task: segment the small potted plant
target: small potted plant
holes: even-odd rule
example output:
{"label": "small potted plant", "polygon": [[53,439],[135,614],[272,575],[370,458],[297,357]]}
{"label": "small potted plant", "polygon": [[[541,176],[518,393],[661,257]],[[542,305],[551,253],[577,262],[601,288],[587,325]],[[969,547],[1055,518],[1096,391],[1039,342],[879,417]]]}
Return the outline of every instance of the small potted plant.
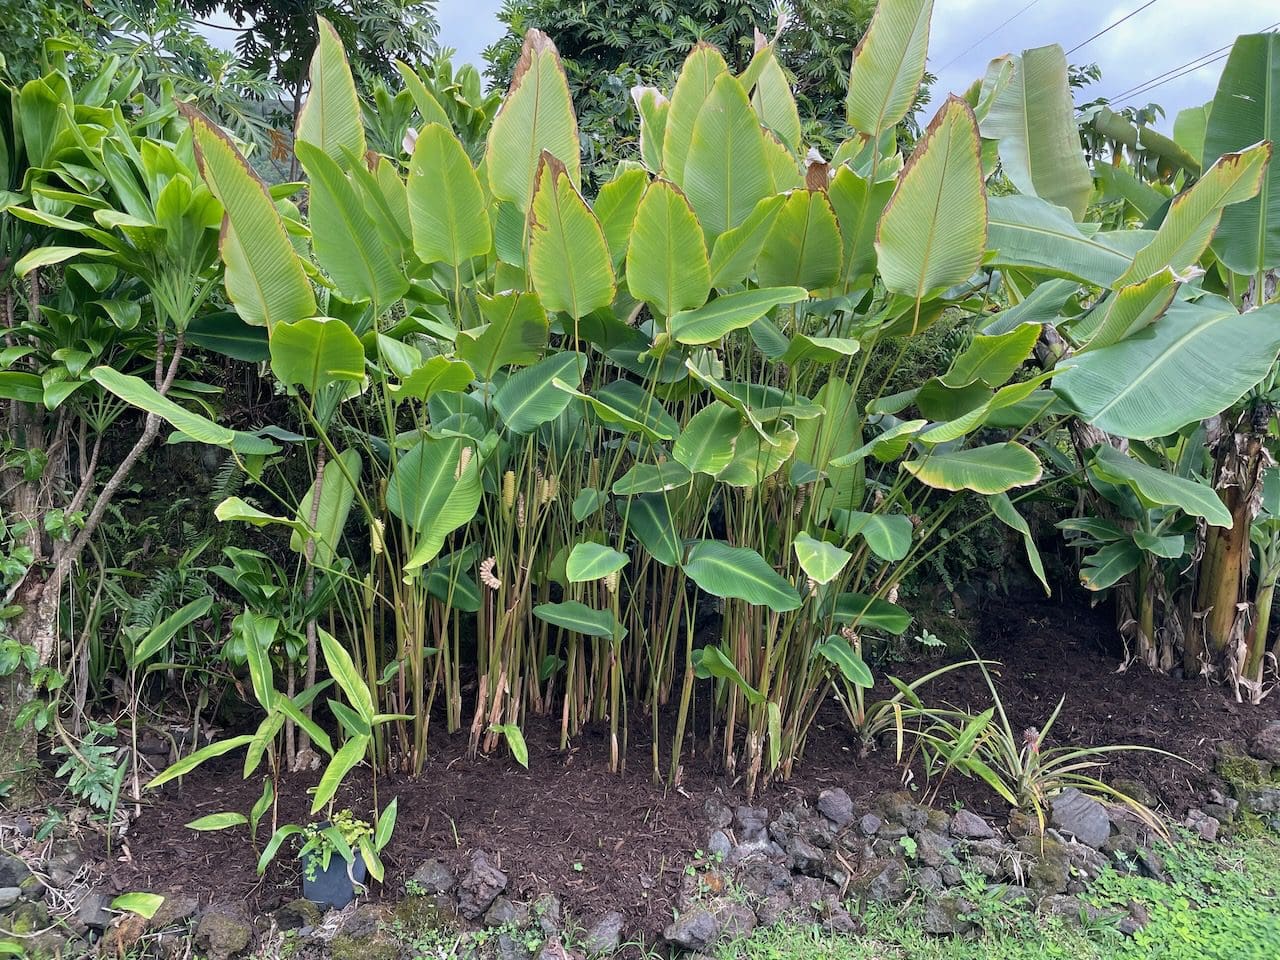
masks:
{"label": "small potted plant", "polygon": [[303,863],[303,897],[323,908],[343,908],[354,898],[357,886],[363,890],[368,869],[363,854],[373,836],[373,830],[368,822],[354,816],[351,810],[344,809],[333,814],[331,820],[307,825],[302,828],[298,857]]}

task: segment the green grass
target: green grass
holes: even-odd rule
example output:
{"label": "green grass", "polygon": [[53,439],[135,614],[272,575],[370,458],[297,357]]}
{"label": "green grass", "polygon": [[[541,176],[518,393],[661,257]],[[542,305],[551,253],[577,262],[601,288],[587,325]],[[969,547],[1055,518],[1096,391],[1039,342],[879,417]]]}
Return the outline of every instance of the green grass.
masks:
{"label": "green grass", "polygon": [[1280,955],[1280,842],[1274,837],[1257,837],[1214,846],[1183,840],[1161,849],[1172,884],[1111,871],[1097,881],[1085,899],[1116,917],[1125,914],[1131,900],[1144,906],[1151,921],[1131,939],[1116,931],[1113,920],[1100,921],[1082,929],[1055,918],[1034,916],[988,899],[977,904],[982,934],[945,940],[924,933],[919,922],[923,908],[917,904],[902,908],[871,908],[864,917],[867,933],[857,937],[834,936],[811,926],[781,926],[759,931],[744,941],[720,946],[713,955],[719,960],[1059,960],[1276,960]]}

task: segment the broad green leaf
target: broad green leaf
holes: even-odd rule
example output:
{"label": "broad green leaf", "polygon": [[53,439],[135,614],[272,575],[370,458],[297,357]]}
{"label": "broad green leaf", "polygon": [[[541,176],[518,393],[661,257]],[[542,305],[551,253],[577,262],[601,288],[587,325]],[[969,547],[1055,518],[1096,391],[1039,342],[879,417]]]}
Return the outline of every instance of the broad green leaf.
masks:
{"label": "broad green leaf", "polygon": [[581,490],[574,499],[571,506],[573,516],[575,520],[580,523],[597,512],[606,499],[605,494],[597,488],[588,487]]}
{"label": "broad green leaf", "polygon": [[563,164],[549,153],[544,153],[538,167],[530,213],[530,244],[529,263],[530,277],[544,307],[550,311],[564,311],[575,321],[611,303],[615,292],[615,282],[611,256],[600,225],[571,181]]}
{"label": "broad green leaf", "polygon": [[815,646],[814,652],[822,657],[839,669],[846,681],[862,688],[871,688],[874,683],[873,675],[863,659],[854,649],[847,639],[840,635],[834,633]]}
{"label": "broad green leaf", "polygon": [[661,169],[664,175],[679,186],[684,187],[686,166],[696,122],[719,77],[727,73],[727,66],[722,55],[715,47],[705,43],[698,43],[686,58],[676,82],[667,112],[662,141],[662,160]]}
{"label": "broad green leaf", "polygon": [[933,452],[903,464],[904,468],[923,484],[933,488],[953,491],[970,490],[983,494],[991,495],[1004,492],[1015,487],[1031,485],[1039,481],[1042,473],[1041,463],[1030,450],[1014,441],[949,452]]}
{"label": "broad green leaf", "polygon": [[269,360],[268,336],[261,326],[250,326],[235,311],[220,311],[213,313],[198,315],[187,325],[186,338],[188,343],[235,359],[253,363]]}
{"label": "broad green leaf", "polygon": [[789,80],[778,62],[773,46],[769,45],[757,53],[755,57],[762,60],[752,92],[752,103],[762,124],[774,133],[792,154],[799,154],[802,137],[801,122]]}
{"label": "broad green leaf", "polygon": [[816,515],[821,521],[831,509],[849,509],[862,502],[865,478],[863,466],[859,463],[837,464],[837,460],[861,444],[862,424],[855,391],[847,381],[839,377],[829,377],[814,399],[823,411],[822,417],[800,420],[796,422],[797,443],[795,453],[796,462],[806,464],[825,476],[826,482],[815,489],[815,495],[819,497],[819,508]]}
{"label": "broad green leaf", "polygon": [[895,189],[896,182],[893,178],[872,183],[857,174],[847,165],[840,165],[828,189],[828,197],[836,215],[842,238],[843,261],[840,275],[842,290],[847,292],[856,281],[874,273],[876,265],[875,237],[880,218]]}
{"label": "broad green leaf", "polygon": [[[1225,64],[1209,114],[1203,147],[1203,162],[1206,167],[1226,154],[1241,151],[1264,140],[1274,144],[1280,136],[1280,35],[1273,32],[1238,37]],[[1280,163],[1273,158],[1256,197],[1226,208],[1213,243],[1213,252],[1230,270],[1249,276],[1280,265]]]}
{"label": "broad green leaf", "polygon": [[14,275],[20,278],[25,277],[34,270],[64,262],[75,257],[86,256],[108,258],[115,256],[112,251],[99,249],[64,246],[44,246],[31,251],[18,260],[14,267]]}
{"label": "broad green leaf", "polygon": [[855,48],[846,101],[846,114],[849,125],[869,139],[874,139],[903,120],[917,98],[924,77],[933,0],[880,0],[868,29]]}
{"label": "broad green leaf", "polygon": [[657,179],[648,188],[636,212],[626,259],[626,275],[628,288],[632,296],[647,303],[662,317],[670,317],[680,312],[702,306],[710,293],[711,281],[705,242],[698,221],[684,196],[669,182]]}
{"label": "broad green leaf", "polygon": [[977,127],[968,103],[953,96],[947,100],[918,143],[880,220],[876,246],[882,278],[888,290],[909,296],[920,302],[940,291],[968,279],[980,265],[987,238],[987,214]]}
{"label": "broad green leaf", "polygon": [[213,598],[209,595],[189,602],[153,626],[136,644],[127,659],[131,669],[136,669],[165,647],[179,632],[195,621],[206,615],[212,605]]}
{"label": "broad green leaf", "polygon": [[372,215],[365,207],[358,193],[337,163],[321,150],[304,141],[298,141],[296,152],[310,178],[309,212],[313,249],[320,264],[346,297],[353,300],[371,300],[379,312],[403,296],[408,287],[408,278],[393,260],[392,253],[384,243]]}
{"label": "broad green leaf", "polygon": [[798,561],[807,576],[817,584],[828,584],[837,577],[853,556],[849,552],[833,544],[817,539],[802,531],[796,535],[792,545]]}
{"label": "broad green leaf", "polygon": [[438,439],[428,437],[421,440],[396,463],[387,485],[386,500],[388,509],[418,534],[417,544],[405,568],[409,570],[417,569],[434,559],[449,533],[469,522],[475,516],[483,492],[479,472],[479,460],[472,445],[458,437]]}
{"label": "broad green leaf", "polygon": [[1167,309],[1180,286],[1171,269],[1167,268],[1141,282],[1121,287],[1069,328],[1072,340],[1084,344],[1076,353],[1112,345],[1133,335],[1154,323]]}
{"label": "broad green leaf", "polygon": [[1096,591],[1109,588],[1135,570],[1144,560],[1142,552],[1130,539],[1106,545],[1094,553],[1083,558],[1080,573],[1081,582],[1087,589]]}
{"label": "broad green leaf", "polygon": [[650,494],[628,498],[616,504],[617,512],[649,555],[662,564],[670,567],[678,565],[682,560],[684,545],[676,530],[671,516],[667,498],[662,494]]}
{"label": "broad green leaf", "polygon": [[764,134],[739,81],[732,74],[722,73],[718,78],[697,117],[683,171],[683,181],[676,180],[687,196],[709,240],[743,223],[753,211],[760,200],[774,192],[774,181],[767,162]]}
{"label": "broad green leaf", "polygon": [[847,538],[861,535],[876,556],[887,561],[894,562],[904,559],[910,550],[913,530],[910,518],[899,514],[883,514],[844,510],[833,512],[833,525]]}
{"label": "broad green leaf", "polygon": [[690,548],[682,566],[685,573],[705,592],[717,597],[742,599],[750,605],[766,606],[778,613],[794,610],[801,605],[801,598],[792,585],[784,579],[754,550],[744,547],[734,547],[719,541],[703,540],[696,543]]}
{"label": "broad green leaf", "polygon": [[995,517],[1018,533],[1022,538],[1028,561],[1037,577],[1044,587],[1047,595],[1051,592],[1045,573],[1044,566],[1029,525],[1026,520],[1016,509],[1006,493],[1002,493],[989,497],[988,501]]}
{"label": "broad green leaf", "polygon": [[824,191],[793,190],[776,217],[757,262],[757,272],[760,284],[765,287],[795,286],[815,291],[833,286],[840,276],[844,260],[841,234],[831,202]]}
{"label": "broad green leaf", "polygon": [[679,343],[691,345],[713,343],[735,330],[748,326],[778,305],[794,303],[807,299],[808,293],[803,287],[784,287],[751,289],[721,296],[698,308],[679,313],[669,319],[671,336]]}
{"label": "broad green leaf", "polygon": [[[111,910],[134,913],[148,920],[152,919],[165,900],[165,896],[159,894],[146,892],[130,892],[114,898],[111,903]],[[222,814],[229,817],[241,816],[237,814]],[[194,828],[193,824],[186,825]]]}
{"label": "broad green leaf", "polygon": [[1272,152],[1271,143],[1261,143],[1242,152],[1223,154],[1192,187],[1174,199],[1154,239],[1135,256],[1132,266],[1114,283],[1118,287],[1145,280],[1167,266],[1180,274],[1197,261],[1208,246],[1223,216],[1224,208],[1256,196],[1263,182]]}
{"label": "broad green leaf", "polygon": [[343,692],[351,706],[366,724],[372,724],[375,717],[375,705],[369,688],[346,648],[334,637],[321,628],[318,633],[325,664],[334,681]]}
{"label": "broad green leaf", "polygon": [[652,173],[656,174],[661,172],[663,165],[663,151],[665,135],[670,106],[670,102],[657,88],[649,86],[638,86],[631,89],[631,97],[639,117],[640,125],[640,154],[645,167]]}
{"label": "broad green leaf", "polygon": [[425,402],[437,393],[464,391],[477,376],[468,362],[437,355],[426,360],[399,383],[389,385],[389,391],[396,400],[402,402],[411,398]]}
{"label": "broad green leaf", "polygon": [[1213,296],[1194,301],[1175,301],[1160,320],[1141,335],[1074,357],[1059,367],[1053,383],[1054,390],[1092,424],[1108,433],[1134,439],[1145,439],[1170,434],[1186,424],[1212,417],[1231,406],[1269,373],[1280,349],[1280,306],[1272,305],[1240,315],[1229,302]]}
{"label": "broad green leaf", "polygon": [[831,364],[855,355],[862,349],[859,341],[841,337],[812,337],[802,334],[795,334],[786,349],[777,359],[779,363],[792,364],[805,361],[822,364]]}
{"label": "broad green leaf", "polygon": [[947,373],[939,379],[947,386],[957,388],[980,382],[989,387],[996,387],[1005,383],[1030,355],[1040,335],[1040,326],[1036,324],[1024,324],[1004,334],[975,336],[968,347],[954,359]]}
{"label": "broad green leaf", "polygon": [[[352,482],[359,483],[362,467],[362,460],[358,450],[350,447],[339,455],[340,463],[330,462],[326,465],[314,527],[315,552],[312,561],[317,567],[326,568],[332,565],[355,495]],[[296,517],[309,525],[313,507],[315,488],[312,483],[299,505]],[[295,529],[290,538],[290,548],[300,554],[304,552],[309,539]]]}
{"label": "broad green leaf", "polygon": [[341,39],[331,24],[322,17],[318,17],[317,42],[310,66],[308,93],[298,117],[296,139],[319,148],[337,163],[344,163],[348,157],[364,160],[366,144],[357,92]]}
{"label": "broad green leaf", "polygon": [[312,317],[289,323],[279,322],[272,331],[270,345],[272,371],[283,384],[300,386],[313,396],[323,388],[339,382],[361,382],[365,375],[365,357],[363,345],[349,326],[343,321],[325,317]]}
{"label": "broad green leaf", "polygon": [[504,366],[531,364],[541,356],[548,343],[548,319],[536,292],[509,291],[493,295],[477,294],[481,314],[486,322],[483,326],[458,332],[456,352],[459,359],[467,361],[482,379],[491,380],[496,371]]}
{"label": "broad green leaf", "polygon": [[780,469],[794,455],[799,439],[796,430],[788,428],[767,432],[763,431],[757,432],[753,427],[744,425],[734,446],[734,455],[730,463],[717,474],[717,480],[732,486],[755,488]]}
{"label": "broad green leaf", "polygon": [[1129,169],[1106,162],[1100,162],[1094,165],[1093,173],[1099,192],[1098,203],[1107,203],[1119,200],[1128,204],[1145,219],[1153,219],[1167,200],[1166,196],[1149,184],[1141,180]]}
{"label": "broad green leaf", "polygon": [[[665,409],[661,400],[642,385],[630,380],[617,379],[600,387],[596,394],[597,399],[607,404],[615,416],[621,416],[624,420],[619,432],[637,428],[627,426],[628,422],[641,424],[642,432],[661,440],[671,440],[680,432],[680,425]],[[607,426],[610,422],[610,417],[606,415],[599,417]],[[598,404],[595,412],[601,414]]]}
{"label": "broad green leaf", "polygon": [[708,645],[694,652],[694,660],[697,676],[703,679],[715,678],[727,681],[739,690],[751,704],[758,705],[764,702],[764,696],[748,683],[721,647],[713,645]]}
{"label": "broad green leaf", "polygon": [[566,561],[566,578],[572,583],[601,580],[618,571],[627,565],[629,557],[606,545],[590,541],[575,544]]}
{"label": "broad green leaf", "polygon": [[1039,196],[1068,210],[1074,220],[1082,220],[1094,187],[1082,150],[1068,78],[1068,63],[1060,45],[1054,44],[1023,51],[1022,57],[1013,57],[1014,73],[995,98],[981,126],[982,136],[997,140],[1002,169],[1021,193]]}
{"label": "broad green leaf", "polygon": [[251,505],[238,496],[233,496],[225,499],[218,504],[214,512],[216,519],[221,522],[243,522],[259,527],[274,525],[282,525],[296,531],[306,529],[306,525],[298,520],[287,517],[269,514]]}
{"label": "broad green leaf", "polygon": [[902,635],[909,627],[913,618],[909,612],[892,602],[854,592],[840,593],[830,605],[833,618],[836,622],[862,628],[868,627],[889,632],[895,635]]}
{"label": "broad green leaf", "polygon": [[588,394],[557,378],[552,381],[554,386],[572,397],[583,401],[599,421],[608,427],[624,433],[631,432],[639,433],[652,443],[656,443],[674,438],[674,429],[667,429],[660,423],[649,423],[613,406],[605,400]]}
{"label": "broad green leaf", "polygon": [[525,35],[520,57],[514,69],[509,90],[489,132],[485,163],[493,195],[499,199],[514,202],[523,211],[529,209],[537,172],[544,152],[554,157],[563,168],[570,184],[576,189],[580,181],[580,150],[577,125],[566,77],[554,44],[543,32],[531,29]]}
{"label": "broad green leaf", "polygon": [[757,260],[774,222],[786,199],[783,195],[772,195],[760,200],[752,212],[741,224],[717,237],[714,244],[710,261],[713,286],[719,289],[735,288],[751,271]]}
{"label": "broad green leaf", "polygon": [[720,473],[733,459],[737,438],[742,427],[742,418],[738,411],[718,401],[714,401],[691,417],[672,448],[672,458],[693,473],[702,473],[714,476]]}
{"label": "broad green leaf", "polygon": [[614,482],[611,492],[617,496],[629,496],[639,494],[659,493],[683,487],[690,483],[692,475],[683,465],[674,461],[664,461],[656,464],[648,463],[639,463],[633,466]]}
{"label": "broad green leaf", "polygon": [[508,429],[517,434],[526,434],[559,416],[571,402],[572,395],[555,386],[555,379],[576,386],[580,385],[587,368],[586,355],[568,352],[560,352],[511,375],[494,395],[493,405]]}
{"label": "broad green leaf", "polygon": [[1133,537],[1135,544],[1145,551],[1159,557],[1167,559],[1178,559],[1184,555],[1186,548],[1185,536],[1180,534],[1158,536],[1142,530],[1134,530]]}
{"label": "broad green leaf", "polygon": [[407,195],[414,250],[424,264],[442,262],[455,269],[473,258],[486,255],[492,246],[490,222],[480,182],[460,142],[451,130],[433,122],[420,133],[415,145],[407,182]]}
{"label": "broad green leaf", "polygon": [[310,284],[266,187],[225,134],[192,107],[179,105],[193,132],[195,154],[202,175],[210,189],[225,209],[220,248],[224,265],[227,296],[245,322],[270,328],[280,322],[292,322],[315,315],[316,307]]}
{"label": "broad green leaf", "polygon": [[535,617],[562,629],[588,636],[612,639],[621,639],[627,632],[616,620],[611,612],[606,610],[595,610],[578,601],[566,601],[561,603],[544,603],[535,605],[532,612]]}
{"label": "broad green leaf", "polygon": [[243,814],[235,812],[223,812],[208,815],[185,824],[186,828],[198,831],[216,831],[248,823],[248,818]]}
{"label": "broad green leaf", "polygon": [[633,241],[633,226],[638,208],[649,185],[649,178],[643,169],[630,168],[622,172],[601,186],[593,205],[593,212],[600,223],[608,245],[615,271],[621,267]]}
{"label": "broad green leaf", "polygon": [[424,127],[437,122],[449,129],[451,126],[449,116],[436,98],[425,85],[411,66],[400,60],[396,60],[394,64],[413,100]]}
{"label": "broad green leaf", "polygon": [[1102,287],[1110,287],[1117,278],[1132,266],[1133,256],[1113,246],[1107,233],[1086,236],[1072,220],[1068,211],[1036,197],[1011,195],[990,198],[988,205],[989,219],[988,245],[995,254],[993,261],[998,266],[1025,267],[1037,272],[1081,281]]}
{"label": "broad green leaf", "polygon": [[1102,444],[1094,449],[1090,469],[1101,479],[1111,483],[1128,485],[1145,504],[1153,506],[1175,506],[1190,515],[1204,518],[1211,525],[1226,528],[1233,526],[1231,514],[1214,489],[1208,485],[1149,466],[1106,444]]}
{"label": "broad green leaf", "polygon": [[148,783],[148,789],[154,789],[174,779],[186,775],[206,761],[223,755],[250,743],[256,738],[251,734],[243,734],[212,743],[182,758],[162,771]]}
{"label": "broad green leaf", "polygon": [[528,770],[528,747],[520,728],[514,723],[506,724],[493,724],[490,729],[503,735],[514,759],[524,768]]}
{"label": "broad green leaf", "polygon": [[363,760],[369,745],[369,737],[357,736],[349,739],[335,754],[326,767],[315,790],[310,812],[313,815],[323,809],[335,796],[347,774]]}
{"label": "broad green leaf", "polygon": [[128,403],[164,420],[191,439],[199,442],[231,449],[247,454],[267,454],[275,452],[278,448],[274,443],[254,435],[228,429],[182,407],[165,397],[140,378],[120,372],[110,367],[100,366],[90,371],[90,376],[106,390]]}

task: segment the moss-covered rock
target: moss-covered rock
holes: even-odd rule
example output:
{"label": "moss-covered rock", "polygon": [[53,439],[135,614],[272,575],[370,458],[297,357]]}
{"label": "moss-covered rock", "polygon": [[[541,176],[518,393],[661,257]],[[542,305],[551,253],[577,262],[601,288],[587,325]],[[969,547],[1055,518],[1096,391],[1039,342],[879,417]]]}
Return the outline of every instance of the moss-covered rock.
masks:
{"label": "moss-covered rock", "polygon": [[1017,849],[1028,859],[1025,868],[1026,883],[1032,889],[1042,894],[1065,893],[1070,876],[1071,862],[1070,853],[1066,846],[1048,836],[1024,838],[1018,842]]}

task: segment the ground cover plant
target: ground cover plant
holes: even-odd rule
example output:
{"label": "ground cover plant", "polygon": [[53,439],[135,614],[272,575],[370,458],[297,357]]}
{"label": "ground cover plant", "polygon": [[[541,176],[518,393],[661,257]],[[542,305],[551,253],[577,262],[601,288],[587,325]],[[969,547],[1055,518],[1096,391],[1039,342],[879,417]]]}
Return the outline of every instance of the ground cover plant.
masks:
{"label": "ground cover plant", "polygon": [[[926,95],[930,0],[882,0],[852,53],[842,119],[798,77],[787,21],[718,46],[702,42],[628,92],[636,136],[595,152],[578,124],[583,78],[566,72],[553,35],[530,28],[505,60],[506,93],[483,92],[475,69],[368,59],[348,21],[309,18],[297,43],[315,46],[306,74],[290,73],[296,129],[278,137],[252,102],[165,80],[164,57],[108,56],[91,72],[54,56],[38,78],[7,83],[0,125],[0,212],[5,330],[0,386],[7,417],[1,665],[4,793],[27,799],[49,748],[70,791],[115,827],[169,787],[212,770],[247,781],[232,803],[186,822],[196,833],[232,829],[263,873],[300,839],[379,880],[402,808],[385,784],[430,774],[432,754],[462,740],[466,762],[565,763],[599,735],[599,777],[640,775],[665,791],[686,790],[692,769],[724,776],[747,801],[799,776],[812,750],[892,755],[905,782],[930,794],[963,773],[1044,826],[1052,799],[1070,788],[1128,804],[1160,831],[1152,806],[1105,782],[1100,765],[1143,744],[1071,743],[1051,702],[1024,734],[1003,707],[999,664],[981,648],[922,670],[891,663],[914,633],[923,652],[946,646],[907,602],[948,556],[975,557],[971,532],[998,529],[1042,591],[1074,579],[1113,598],[1128,666],[1223,680],[1236,700],[1264,710],[1276,663],[1270,632],[1280,512],[1273,388],[1280,334],[1274,286],[1280,177],[1269,134],[1280,127],[1276,34],[1244,35],[1231,50],[1214,103],[1182,117],[1171,140],[1099,108],[1079,123],[1068,56],[1055,44],[1000,58],[961,95]],[[179,461],[202,476],[208,504],[153,493]],[[941,699],[967,673],[981,678],[977,703]],[[1043,557],[1045,513],[1069,545]]]}

